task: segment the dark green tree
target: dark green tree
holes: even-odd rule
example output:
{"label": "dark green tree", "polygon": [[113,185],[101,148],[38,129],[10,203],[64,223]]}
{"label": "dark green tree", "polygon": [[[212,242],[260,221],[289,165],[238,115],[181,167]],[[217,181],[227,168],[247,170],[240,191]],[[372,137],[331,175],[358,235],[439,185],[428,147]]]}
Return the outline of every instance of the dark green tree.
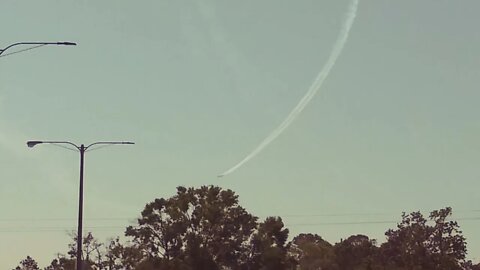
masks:
{"label": "dark green tree", "polygon": [[402,221],[397,225],[397,229],[391,229],[386,232],[387,240],[381,247],[381,257],[384,265],[391,268],[418,270],[430,269],[441,270],[451,270],[462,269],[462,265],[465,261],[466,253],[466,244],[465,239],[462,235],[458,225],[456,221],[448,221],[447,218],[451,216],[452,212],[451,208],[447,208],[431,212],[428,220],[419,212],[415,212],[408,214],[402,213]]}
{"label": "dark green tree", "polygon": [[335,270],[339,269],[336,260],[336,256],[334,248],[331,244],[323,239],[323,238],[316,234],[309,234],[302,233],[295,237],[292,241],[290,247],[290,252],[294,258],[298,261],[299,269],[304,270],[324,269],[327,270]]}
{"label": "dark green tree", "polygon": [[473,262],[469,260],[464,263],[463,263],[462,267],[464,267],[461,269],[466,270],[480,270],[480,263],[476,264],[473,264]]}
{"label": "dark green tree", "polygon": [[251,248],[247,266],[248,265],[247,269],[258,269],[271,270],[294,269],[295,261],[288,256],[288,249],[287,242],[289,230],[284,227],[284,223],[280,217],[268,217],[265,221],[259,224],[258,229],[253,235],[250,242]]}
{"label": "dark green tree", "polygon": [[141,261],[143,257],[142,253],[136,246],[129,243],[123,244],[120,241],[119,237],[117,237],[108,241],[105,245],[106,249],[105,252],[103,265],[105,266],[105,269],[112,270],[133,270],[137,264]]}
{"label": "dark green tree", "polygon": [[[82,262],[84,270],[99,270],[106,269],[104,254],[105,252],[100,248],[104,245],[97,240],[90,231],[83,237],[82,248]],[[46,267],[45,270],[75,270],[76,265],[76,261],[77,239],[76,233],[73,232],[69,234],[72,240],[68,245],[69,250],[66,255],[58,253],[56,258],[52,261],[49,266]]]}
{"label": "dark green tree", "polygon": [[40,268],[38,266],[38,264],[32,257],[28,256],[27,257],[19,263],[21,264],[12,270],[40,270]]}
{"label": "dark green tree", "polygon": [[435,269],[461,269],[461,264],[465,262],[466,255],[467,253],[466,240],[463,236],[459,226],[457,222],[453,220],[447,220],[452,214],[452,209],[449,207],[431,212],[429,218],[435,224],[431,226],[428,244],[428,249],[432,256],[434,261],[434,265]]}
{"label": "dark green tree", "polygon": [[[101,248],[103,244],[96,239],[90,231],[83,237],[82,244],[82,261],[84,269],[87,270],[95,268],[99,269],[103,269],[103,254]],[[68,254],[71,259],[75,259],[77,252],[77,236],[75,233],[71,233],[72,241],[69,245],[69,249]]]}
{"label": "dark green tree", "polygon": [[45,270],[75,270],[76,264],[76,260],[74,259],[68,258],[61,254],[57,254],[57,258],[53,259],[49,266],[45,267]]}
{"label": "dark green tree", "polygon": [[374,269],[375,264],[375,255],[377,251],[376,241],[370,239],[364,235],[353,235],[335,245],[334,248],[336,256],[336,260],[340,270],[361,270]]}
{"label": "dark green tree", "polygon": [[146,205],[138,221],[138,225],[128,227],[125,235],[133,237],[135,245],[144,255],[143,263],[155,264],[158,268],[165,264],[172,269],[238,269],[247,262],[247,253],[250,236],[256,227],[257,218],[248,213],[238,203],[238,196],[232,191],[213,186],[203,186],[197,189],[192,188],[178,187],[176,195],[168,199],[158,199]]}
{"label": "dark green tree", "polygon": [[[132,240],[122,243],[118,237],[103,243],[99,242],[90,232],[83,239],[84,270],[249,270],[426,270],[480,270],[480,265],[466,260],[466,241],[456,221],[450,220],[453,211],[449,207],[431,212],[427,219],[419,211],[402,215],[402,219],[395,229],[386,231],[387,241],[377,248],[375,241],[363,235],[353,235],[333,246],[317,234],[303,233],[288,241],[289,232],[280,217],[268,217],[261,223],[238,204],[238,196],[232,191],[213,186],[203,186],[199,188],[190,188],[178,187],[175,195],[167,199],[158,199],[146,205],[136,226],[128,226],[125,233]],[[72,238],[67,255],[60,254],[43,270],[75,270],[76,254],[76,235],[71,233]],[[14,270],[39,270],[38,264],[28,255]]]}

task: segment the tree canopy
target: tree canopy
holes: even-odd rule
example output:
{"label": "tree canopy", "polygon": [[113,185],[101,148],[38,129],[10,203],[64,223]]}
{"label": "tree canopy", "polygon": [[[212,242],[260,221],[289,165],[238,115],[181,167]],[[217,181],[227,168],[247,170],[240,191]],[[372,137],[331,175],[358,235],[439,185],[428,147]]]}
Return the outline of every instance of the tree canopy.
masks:
{"label": "tree canopy", "polygon": [[[83,259],[84,270],[161,270],[165,269],[180,270],[224,269],[239,270],[294,270],[448,270],[480,270],[480,265],[466,260],[467,244],[458,223],[451,219],[452,209],[448,207],[430,212],[427,219],[421,212],[403,213],[396,228],[387,230],[385,241],[381,244],[365,235],[353,235],[332,245],[318,234],[304,233],[295,236],[289,242],[289,230],[285,226],[281,217],[267,217],[263,222],[239,205],[238,197],[233,191],[214,186],[204,186],[197,188],[178,187],[175,195],[169,198],[160,198],[146,204],[135,226],[127,226],[125,234],[129,241],[122,242],[118,236],[103,243],[97,239],[90,232],[83,237]],[[60,253],[44,270],[75,270],[76,234],[71,234],[72,240],[65,255]],[[40,270],[33,257],[27,256],[14,270]]]}

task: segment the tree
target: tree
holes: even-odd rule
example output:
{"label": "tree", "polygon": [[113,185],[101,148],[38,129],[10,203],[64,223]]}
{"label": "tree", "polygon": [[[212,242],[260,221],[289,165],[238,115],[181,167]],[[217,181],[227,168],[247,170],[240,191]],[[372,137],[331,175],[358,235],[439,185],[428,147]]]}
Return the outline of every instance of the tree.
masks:
{"label": "tree", "polygon": [[248,263],[248,269],[273,269],[277,270],[286,269],[294,269],[295,261],[290,259],[288,256],[288,247],[286,243],[288,238],[289,230],[285,228],[282,219],[279,217],[269,217],[258,226],[258,230],[254,233],[250,242],[251,248]]}
{"label": "tree", "polygon": [[75,270],[76,264],[76,260],[74,259],[68,258],[61,254],[57,254],[57,258],[53,259],[49,266],[46,267],[45,270]]}
{"label": "tree", "polygon": [[405,269],[424,269],[449,270],[462,269],[461,265],[465,262],[466,250],[466,244],[465,239],[462,235],[457,222],[453,221],[447,221],[447,219],[452,213],[451,208],[447,208],[431,212],[429,217],[431,225],[427,221],[420,212],[414,212],[408,215],[402,213],[402,220],[397,226],[396,230],[391,229],[386,232],[387,240],[381,247],[382,259],[384,264]]}
{"label": "tree", "polygon": [[[82,246],[82,264],[84,270],[99,270],[106,269],[105,265],[104,254],[105,252],[100,248],[104,245],[97,240],[90,231],[83,237]],[[66,255],[58,253],[56,258],[52,261],[49,266],[46,267],[45,270],[75,270],[76,265],[77,237],[76,233],[73,232],[69,234],[73,241],[68,244],[69,249]]]}
{"label": "tree", "polygon": [[[434,211],[426,218],[419,212],[403,213],[401,221],[396,228],[386,231],[387,241],[378,247],[375,241],[364,235],[353,235],[333,245],[316,234],[304,233],[298,235],[288,242],[289,232],[280,217],[269,217],[261,222],[239,205],[237,195],[232,191],[213,186],[203,186],[199,188],[178,187],[175,195],[167,199],[160,198],[146,205],[136,226],[127,227],[125,234],[130,240],[122,243],[118,237],[101,244],[90,232],[84,236],[82,249],[84,257],[84,270],[228,270],[392,270],[480,270],[480,265],[466,260],[466,241],[456,221],[450,220],[453,211],[449,207]],[[75,270],[76,254],[76,235],[71,233],[72,240],[66,255],[59,254],[45,270]],[[14,270],[39,270],[38,264],[28,255]]]}
{"label": "tree", "polygon": [[21,264],[12,270],[40,270],[40,268],[38,266],[38,264],[32,257],[28,256],[27,257],[19,263]]}
{"label": "tree", "polygon": [[463,270],[480,270],[480,263],[474,265],[472,262],[472,261],[469,260],[467,261],[466,262],[462,264]]}
{"label": "tree", "polygon": [[334,248],[336,256],[336,260],[340,270],[360,270],[373,269],[375,262],[375,258],[374,258],[378,248],[376,245],[376,241],[370,239],[364,235],[353,235],[335,245]]}
{"label": "tree", "polygon": [[197,189],[192,188],[178,187],[176,195],[168,199],[158,199],[146,205],[138,221],[138,226],[131,226],[127,228],[126,235],[133,237],[136,246],[143,254],[145,262],[157,264],[157,268],[165,265],[178,268],[211,269],[238,269],[246,263],[247,257],[248,241],[257,224],[257,218],[248,213],[238,203],[238,196],[232,191],[213,186],[203,186]]}
{"label": "tree", "polygon": [[[92,269],[94,267],[98,269],[103,269],[103,257],[102,259],[103,254],[101,250],[102,244],[95,238],[91,232],[89,232],[83,237],[82,244],[82,264],[85,270]],[[68,254],[71,259],[76,259],[77,253],[77,237],[76,233],[71,233],[72,241],[69,245],[69,249]]]}
{"label": "tree", "polygon": [[429,235],[428,248],[429,252],[433,255],[435,269],[460,269],[462,264],[465,260],[467,252],[466,244],[466,240],[463,236],[458,224],[456,221],[447,221],[447,218],[452,215],[452,209],[449,207],[431,212],[429,217],[434,223],[430,230],[431,234]]}
{"label": "tree", "polygon": [[336,257],[334,249],[332,245],[317,234],[303,233],[297,236],[292,240],[290,248],[290,252],[297,260],[299,265],[299,269],[304,270],[317,270],[315,269],[335,270],[339,268],[336,262]]}
{"label": "tree", "polygon": [[141,252],[138,248],[133,245],[129,244],[121,244],[118,236],[117,238],[109,240],[107,244],[105,244],[106,248],[103,265],[104,265],[106,269],[113,270],[130,270],[135,269],[135,265],[142,260],[143,256]]}

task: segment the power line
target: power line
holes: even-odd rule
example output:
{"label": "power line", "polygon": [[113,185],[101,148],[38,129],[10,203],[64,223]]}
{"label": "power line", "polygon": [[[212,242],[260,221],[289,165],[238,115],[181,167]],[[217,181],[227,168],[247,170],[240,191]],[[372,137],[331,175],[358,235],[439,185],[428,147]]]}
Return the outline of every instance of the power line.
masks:
{"label": "power line", "polygon": [[[363,221],[343,222],[325,222],[305,223],[299,223],[287,224],[287,226],[312,226],[333,225],[354,225],[375,224],[396,224],[400,222],[397,220],[382,220],[380,221]],[[471,221],[480,220],[480,217],[466,217],[464,218],[457,218],[454,220],[459,221]]]}
{"label": "power line", "polygon": [[[310,226],[330,226],[353,225],[362,225],[385,224],[396,224],[400,221],[396,220],[379,220],[377,221],[361,221],[339,222],[323,222],[301,223],[286,223],[285,227],[289,228],[293,227]],[[75,229],[75,227],[34,227],[8,227],[0,228],[0,233],[4,233],[39,232],[63,232],[70,231]],[[125,226],[112,225],[106,226],[91,226],[83,228],[86,231],[90,230],[97,231],[116,231],[119,229],[125,229]],[[460,221],[476,221],[480,220],[480,217],[465,217],[454,219]]]}
{"label": "power line", "polygon": [[[387,216],[392,215],[396,216],[400,215],[396,212],[384,213],[365,212],[361,213],[329,213],[321,214],[315,213],[295,214],[263,215],[259,215],[260,218],[271,216],[287,217],[291,218],[304,217],[340,217],[377,216]],[[10,218],[0,218],[0,222],[11,221],[73,221],[78,219],[75,217],[70,218],[60,217],[54,217],[26,218],[24,217],[20,218],[12,217]],[[122,220],[136,221],[139,217],[85,217],[84,220]],[[455,218],[455,213],[464,213],[462,214],[471,213],[479,213],[480,210],[475,209],[471,210],[455,211],[452,217]]]}
{"label": "power line", "polygon": [[[0,222],[9,221],[75,221],[78,219],[77,218],[70,218],[0,218]],[[136,220],[138,218],[126,217],[98,217],[96,218],[84,218],[84,220],[93,220],[97,221],[104,220],[131,220],[135,219]]]}
{"label": "power line", "polygon": [[[33,232],[67,232],[76,230],[76,227],[25,227],[21,228],[15,227],[9,227],[7,228],[0,228],[0,233],[12,233]],[[116,229],[125,229],[125,227],[123,226],[92,226],[88,227],[84,227],[84,231],[94,230],[95,231],[113,231]]]}
{"label": "power line", "polygon": [[[357,213],[311,213],[313,214],[307,213],[303,214],[293,213],[281,214],[280,217],[338,217],[359,216],[390,216],[392,215],[397,216],[403,212],[382,212],[384,213],[378,212],[359,212]],[[456,214],[463,213],[479,213],[480,211],[480,210],[476,209],[471,209],[473,210],[458,210],[454,211],[453,216]],[[426,212],[430,213],[430,211],[420,209],[419,211],[422,212]],[[271,215],[260,215],[265,217],[268,216],[273,216]],[[408,214],[410,212],[408,211],[402,211]]]}

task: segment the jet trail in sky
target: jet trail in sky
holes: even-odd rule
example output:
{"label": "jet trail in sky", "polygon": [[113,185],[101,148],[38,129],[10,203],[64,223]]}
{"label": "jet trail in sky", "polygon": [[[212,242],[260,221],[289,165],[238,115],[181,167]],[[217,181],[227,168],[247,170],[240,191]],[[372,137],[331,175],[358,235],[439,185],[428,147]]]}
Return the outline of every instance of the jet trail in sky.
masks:
{"label": "jet trail in sky", "polygon": [[341,53],[347,40],[355,19],[357,12],[359,0],[352,0],[348,14],[345,22],[334,45],[331,53],[326,63],[323,68],[319,73],[307,92],[304,96],[280,125],[269,134],[254,150],[238,163],[217,177],[223,177],[235,171],[259,153],[279,136],[300,114],[316,94],[329,74],[337,59]]}

